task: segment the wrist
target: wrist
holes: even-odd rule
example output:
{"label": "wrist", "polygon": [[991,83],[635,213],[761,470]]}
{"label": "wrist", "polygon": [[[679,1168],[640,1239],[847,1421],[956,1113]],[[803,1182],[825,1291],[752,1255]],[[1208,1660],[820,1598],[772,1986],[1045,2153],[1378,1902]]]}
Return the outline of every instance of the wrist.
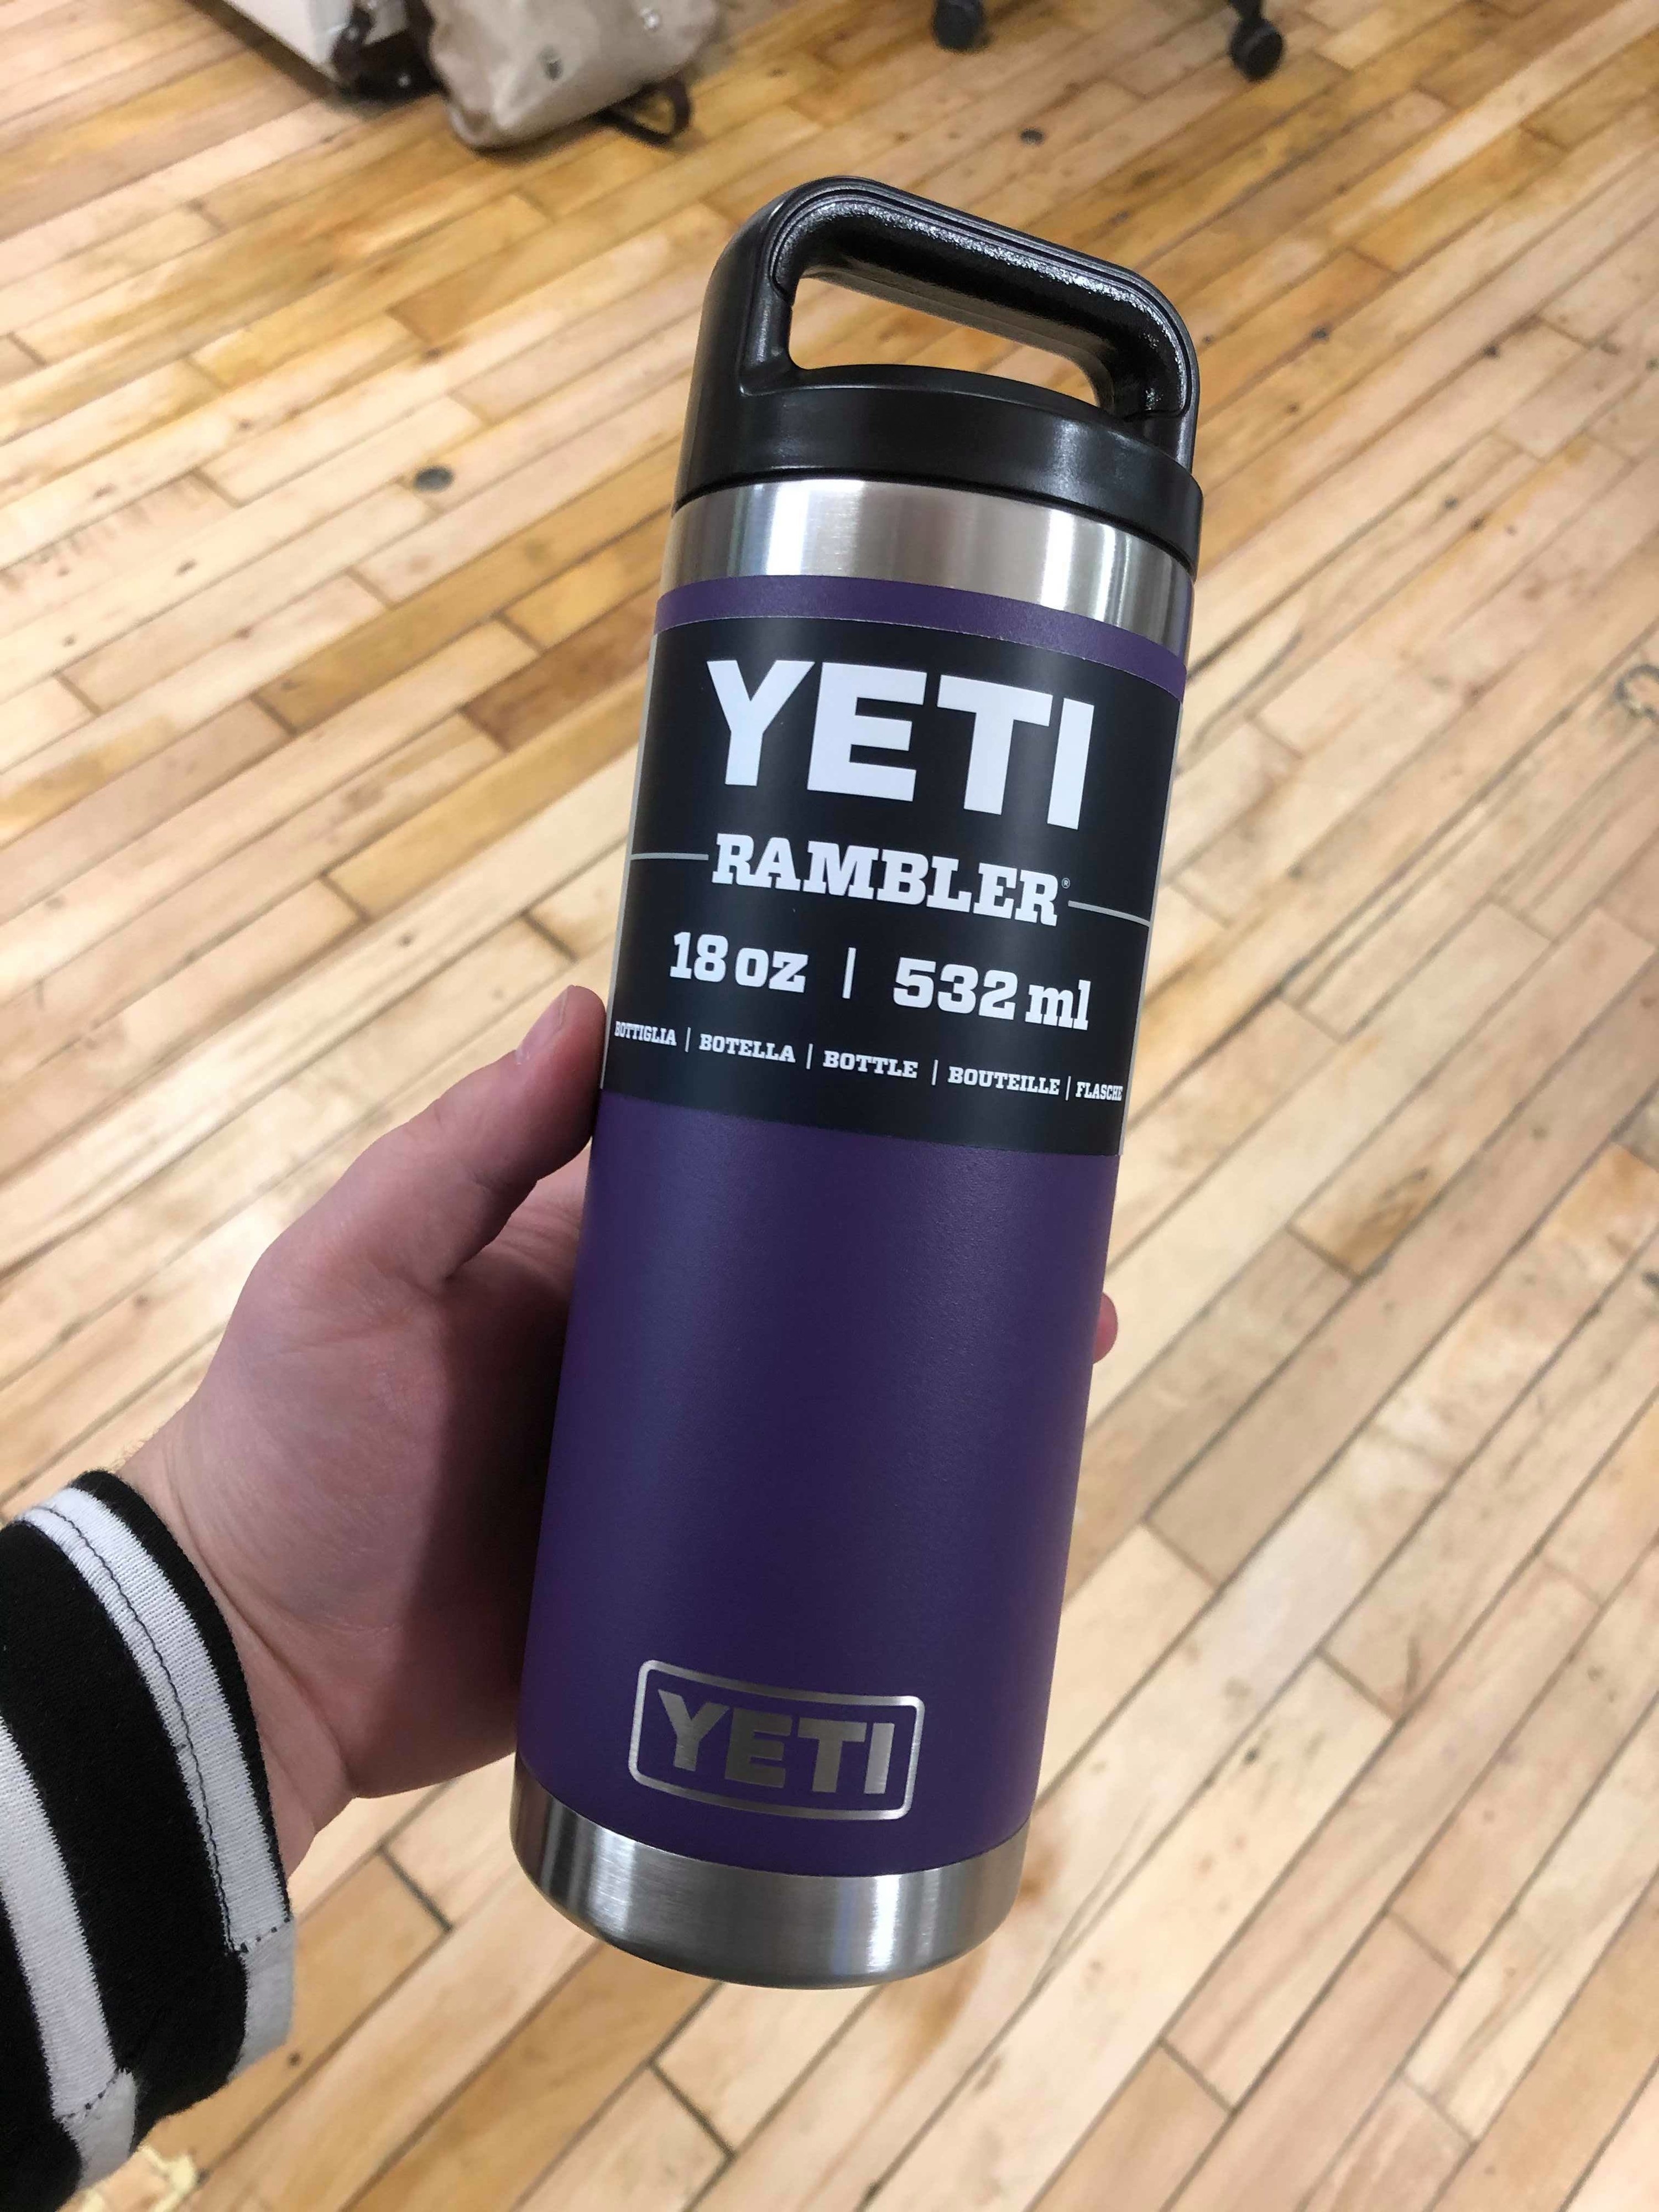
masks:
{"label": "wrist", "polygon": [[202,1546],[189,1510],[190,1482],[179,1463],[183,1440],[178,1432],[188,1408],[142,1448],[121,1470],[121,1476],[167,1528],[211,1596],[234,1643],[258,1733],[281,1857],[286,1873],[293,1873],[320,1830],[349,1802],[352,1794],[341,1755],[302,1689],[269,1640],[255,1628]]}

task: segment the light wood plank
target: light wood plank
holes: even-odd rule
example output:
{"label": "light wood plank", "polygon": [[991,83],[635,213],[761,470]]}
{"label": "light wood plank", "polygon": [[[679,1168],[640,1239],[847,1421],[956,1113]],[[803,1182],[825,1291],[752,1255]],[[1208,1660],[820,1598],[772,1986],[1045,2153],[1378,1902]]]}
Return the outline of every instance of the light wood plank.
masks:
{"label": "light wood plank", "polygon": [[625,868],[625,848],[620,843],[531,910],[530,917],[558,944],[577,957],[594,952],[615,934]]}
{"label": "light wood plank", "polygon": [[64,257],[22,278],[0,286],[0,330],[12,331],[22,320],[75,305],[134,272],[152,267],[217,234],[204,216],[181,207],[123,232],[111,240]]}
{"label": "light wood plank", "polygon": [[522,2212],[684,2212],[720,2166],[720,2148],[660,2083],[648,2073],[640,2076],[523,2203]]}
{"label": "light wood plank", "polygon": [[[565,964],[541,937],[516,923],[485,939],[476,951],[448,964],[228,1122],[219,1133],[30,1265],[9,1276],[0,1297],[7,1322],[5,1372],[19,1376],[59,1343],[75,1385],[52,1417],[65,1447],[101,1410],[92,1379],[102,1355],[112,1356],[118,1376],[106,1385],[105,1406],[124,1405],[133,1385],[121,1385],[137,1352],[139,1382],[170,1369],[221,1325],[241,1276],[234,1261],[245,1252],[244,1267],[284,1222],[279,1199],[261,1216],[258,1202],[331,1143],[343,1146],[341,1165],[368,1139],[351,1135],[517,1008],[543,1002]],[[232,1265],[214,1279],[212,1253],[200,1253],[199,1243],[248,1205],[254,1212],[241,1232],[230,1231]],[[167,1290],[169,1268],[179,1269],[183,1296],[172,1302],[149,1296],[112,1323],[102,1316],[146,1281]],[[150,1317],[135,1338],[131,1322],[139,1312]],[[78,1350],[70,1344],[78,1330],[92,1332]]]}
{"label": "light wood plank", "polygon": [[607,832],[633,767],[627,756],[387,920],[373,925],[310,978],[238,1020],[36,1170],[15,1178],[9,1190],[9,1248],[13,1259],[69,1231],[181,1154],[247,1102],[488,935],[560,878],[580,848],[579,823],[601,811]]}
{"label": "light wood plank", "polygon": [[[424,2136],[356,2201],[367,2212],[485,2212],[513,2202],[561,2156],[610,2099],[705,1994],[708,1984],[603,1947],[592,1945],[562,1986],[463,2088]],[[515,1871],[513,1881],[550,1917],[548,1907]]]}
{"label": "light wood plank", "polygon": [[315,1910],[358,1869],[368,1862],[385,1838],[434,1795],[429,1790],[417,1790],[388,1797],[356,1800],[322,1831],[288,1881],[293,1910],[301,1919]]}
{"label": "light wood plank", "polygon": [[3,739],[0,739],[0,771],[15,766],[82,725],[90,717],[90,709],[57,679],[46,679],[10,702]]}
{"label": "light wood plank", "polygon": [[1348,545],[1243,628],[1226,647],[1202,656],[1188,684],[1183,708],[1182,753],[1188,761],[1200,759],[1259,704],[1283,688],[1387,599],[1393,591],[1463,535],[1485,529],[1492,509],[1529,473],[1524,459],[1502,439],[1482,437],[1429,477],[1422,487],[1376,516]]}
{"label": "light wood plank", "polygon": [[[807,2204],[853,2211],[994,2046],[1004,2026],[1076,1942],[1091,1915],[1121,1888],[1156,1839],[1224,1760],[1237,1761],[1249,1732],[1425,1508],[1437,1486],[1403,1448],[1377,1443],[1348,1455],[1265,1546],[1054,1791],[1034,1820],[1024,1888],[995,1946],[919,1984],[879,1991],[751,2142],[709,2197],[716,2212],[794,2212]],[[1050,2166],[1071,2148],[1055,2145]]]}
{"label": "light wood plank", "polygon": [[288,665],[296,651],[313,650],[342,637],[374,612],[378,605],[356,580],[344,576],[318,586],[179,669],[94,717],[0,777],[0,844],[8,843],[57,815],[246,697],[250,677]]}
{"label": "light wood plank", "polygon": [[1426,2212],[1468,2154],[1468,2145],[1437,2111],[1405,2083],[1397,2083],[1386,2094],[1322,2185],[1307,2202],[1306,2212]]}
{"label": "light wood plank", "polygon": [[[149,658],[154,677],[189,658],[212,641],[210,586],[240,570],[239,580],[219,597],[240,591],[252,618],[272,588],[259,562],[288,548],[294,597],[307,585],[305,533],[323,520],[333,521],[338,572],[354,566],[399,530],[419,527],[427,511],[415,495],[390,489],[471,422],[453,402],[440,401],[364,441],[343,463],[337,459],[248,508],[216,517],[169,550],[165,561],[137,575],[130,570],[101,588],[80,593],[64,608],[14,631],[8,645],[9,679],[21,685],[33,674],[73,663],[76,685],[101,706],[139,687],[136,673]],[[203,608],[193,635],[185,629],[197,601]],[[365,518],[383,517],[383,534],[377,536]],[[179,610],[171,624],[155,620],[170,607]]]}
{"label": "light wood plank", "polygon": [[495,1762],[449,1784],[399,1830],[386,1846],[386,1856],[446,1921],[453,1925],[468,1917],[515,1863],[507,1832],[512,1774],[511,1759]]}
{"label": "light wood plank", "polygon": [[1634,977],[1647,956],[1646,943],[1602,915],[1592,915],[1517,990],[1370,1143],[1358,1150],[1341,1172],[1297,1218],[1297,1232],[1356,1274],[1376,1264]]}
{"label": "light wood plank", "polygon": [[[1022,2204],[1076,2147],[1104,2101],[1133,2073],[1173,2012],[1173,2002],[1222,1948],[1375,1749],[1385,1726],[1368,1703],[1316,1664],[1297,1679],[1271,1715],[1023,2012],[994,2057],[969,2077],[967,2095],[949,2108],[905,2159],[884,2190],[896,2212],[962,2200],[971,2188],[984,2204]],[[1087,2069],[1054,2067],[1054,2048],[1088,2048]]]}
{"label": "light wood plank", "polygon": [[[1516,762],[1510,772],[1407,854],[1392,882],[1368,891],[1291,989],[1291,994],[1322,1025],[1344,1032],[1407,976],[1477,899],[1491,894],[1581,799],[1646,740],[1642,717],[1631,715],[1621,693],[1644,663],[1645,641],[1595,680],[1577,709]],[[1638,573],[1646,591],[1646,556],[1638,555],[1629,577],[1633,603]]]}
{"label": "light wood plank", "polygon": [[[1609,449],[1579,440],[1522,480],[1482,515],[1479,530],[1468,532],[1391,597],[1387,604],[1257,712],[1267,727],[1301,755],[1316,751],[1350,724],[1378,694],[1387,696],[1395,678],[1422,665],[1428,650],[1478,612],[1543,548],[1602,497],[1626,471]],[[1638,530],[1619,550],[1627,550],[1646,533]]]}
{"label": "light wood plank", "polygon": [[1588,1598],[1554,1571],[1539,1563],[1523,1573],[1431,1692],[1392,1740],[1171,2031],[1172,2047],[1234,2103],[1245,2096],[1352,1945],[1358,1941],[1583,1633],[1595,1612]]}
{"label": "light wood plank", "polygon": [[1223,2109],[1161,2046],[1156,2049],[1036,2202],[1042,2212],[1097,2212],[1102,2203],[1110,2203],[1114,2212],[1161,2212],[1213,2140],[1225,2119]]}
{"label": "light wood plank", "polygon": [[15,441],[9,451],[7,507],[0,518],[0,559],[9,564],[96,521],[208,462],[263,422],[280,421],[391,354],[408,350],[413,341],[401,326],[385,318],[362,322],[343,337],[260,380],[258,387],[228,404],[209,377],[189,363],[175,364],[122,384],[106,399],[94,401],[64,417],[52,440],[43,431]]}
{"label": "light wood plank", "polygon": [[[331,879],[364,914],[386,915],[450,873],[509,830],[602,775],[607,793],[617,790],[616,763],[630,760],[643,696],[642,678],[632,678],[586,702],[531,742],[489,765],[459,789],[334,870]],[[599,832],[607,844],[626,826],[625,799],[620,809],[608,812]]]}
{"label": "light wood plank", "polygon": [[1133,1139],[1127,1144],[1114,1210],[1113,1249],[1120,1259],[1231,1152],[1332,1057],[1330,1040],[1276,1000],[1270,1002],[1146,1112],[1131,1116]]}
{"label": "light wood plank", "polygon": [[1653,2173],[1659,2166],[1659,2092],[1650,2079],[1573,2201],[1581,2212],[1637,2212],[1650,2194]]}
{"label": "light wood plank", "polygon": [[1651,1889],[1638,1905],[1570,2014],[1481,2146],[1441,2201],[1448,2212],[1550,2212],[1561,2204],[1613,2131],[1659,2054],[1659,2012],[1655,1967],[1659,1961],[1659,1896]]}
{"label": "light wood plank", "polygon": [[[459,784],[496,757],[495,749],[462,717],[449,717],[429,732],[397,745],[363,770],[160,896],[0,1009],[0,1081],[18,1079],[175,969],[355,849]],[[213,825],[222,836],[222,817]]]}
{"label": "light wood plank", "polygon": [[[1531,1393],[1454,1484],[1436,1511],[1332,1639],[1330,1655],[1389,1710],[1402,1711],[1412,1704],[1522,1562],[1565,1512],[1650,1396],[1659,1334],[1644,1329],[1607,1372],[1567,1408],[1565,1419],[1543,1426]],[[1595,1305],[1659,1214],[1659,1186],[1644,1181],[1654,1173],[1626,1152],[1609,1151],[1530,1249],[1532,1314],[1552,1343],[1563,1317],[1589,1310],[1586,1328],[1594,1331]],[[1426,1450],[1435,1447],[1419,1425],[1407,1419],[1403,1431]]]}
{"label": "light wood plank", "polygon": [[1488,908],[1477,914],[1455,944],[1348,1045],[1333,1054],[1135,1249],[1111,1268],[1107,1279],[1122,1310],[1121,1334],[1110,1364],[1097,1370],[1091,1397],[1091,1418],[1098,1418],[1269,1238],[1288,1223],[1358,1144],[1364,1141],[1453,1048],[1455,1042],[1536,963],[1543,941]]}
{"label": "light wood plank", "polygon": [[1535,1093],[1528,1116],[1510,1127],[1465,1170],[1443,1199],[1397,1246],[1387,1267],[1362,1285],[1311,1337],[1305,1350],[1283,1369],[1213,1450],[1158,1510],[1155,1523],[1186,1554],[1218,1577],[1230,1573],[1296,1495],[1417,1361],[1583,1168],[1636,1100],[1631,1053],[1659,1011],[1659,972],[1650,963],[1552,1079]]}
{"label": "light wood plank", "polygon": [[325,884],[311,881],[147,992],[9,1089],[0,1104],[0,1170],[9,1173],[138,1087],[160,1066],[301,972],[359,928],[359,914]]}
{"label": "light wood plank", "polygon": [[[318,728],[288,743],[269,717],[246,702],[217,722],[199,747],[190,739],[119,780],[14,848],[21,893],[38,899],[73,881],[74,898],[36,906],[12,927],[0,965],[11,991],[42,979],[153,905],[336,791],[351,791],[353,781],[414,737],[443,721],[478,685],[525,664],[528,652],[512,634],[494,626],[471,634]],[[173,808],[158,821],[148,820],[149,783],[163,783]],[[127,838],[105,858],[96,857],[104,834],[115,844],[123,829]],[[73,860],[82,856],[94,863],[71,875]],[[477,746],[493,758],[495,750],[475,732]]]}
{"label": "light wood plank", "polygon": [[1606,910],[1650,943],[1659,940],[1659,839],[1656,839],[1632,861],[1603,901]]}
{"label": "light wood plank", "polygon": [[1473,2140],[1480,2137],[1509,2099],[1659,1868],[1653,1813],[1659,1790],[1659,1729],[1650,1718],[1640,1729],[1470,1970],[1411,2060],[1410,2076]]}
{"label": "light wood plank", "polygon": [[1548,1556],[1586,1588],[1605,1597],[1617,1586],[1629,1558],[1659,1537],[1659,1406],[1650,1407],[1557,1531],[1547,1547]]}
{"label": "light wood plank", "polygon": [[245,2206],[250,2190],[328,2212],[347,2205],[424,2118],[435,2097],[459,2087],[592,1949],[592,1940],[554,1912],[520,1875],[503,1882],[471,1918],[430,1953],[349,2037],[328,2069],[312,2077],[210,2175],[198,2195],[201,2212]]}
{"label": "light wood plank", "polygon": [[1169,1350],[1085,1436],[1067,1585],[1073,1588],[1206,1450],[1345,1296],[1348,1280],[1290,1234],[1275,1237]]}
{"label": "light wood plank", "polygon": [[543,581],[665,507],[671,492],[677,458],[666,442],[533,525],[366,624],[345,645],[298,659],[269,687],[264,700],[291,728],[305,729],[411,666],[428,653],[494,615]]}
{"label": "light wood plank", "polygon": [[118,1471],[136,1449],[155,1434],[193,1394],[210,1364],[210,1347],[202,1347],[185,1358],[81,1437],[55,1460],[48,1460],[33,1480],[0,1503],[0,1516],[15,1519],[74,1482],[82,1473],[95,1469]]}
{"label": "light wood plank", "polygon": [[8,633],[48,610],[112,580],[137,559],[162,558],[176,544],[228,512],[228,503],[203,478],[195,475],[180,477],[0,572],[0,626]]}
{"label": "light wood plank", "polygon": [[[1651,1574],[1640,1571],[1608,1606],[1589,1636],[1448,1827],[1396,1902],[1395,1910],[1440,1954],[1462,1971],[1473,1959],[1644,1712],[1656,1689],[1651,1616],[1654,1587]],[[1516,1421],[1559,1387],[1567,1396],[1566,1428],[1589,1424],[1591,1410],[1613,1397],[1627,1361],[1618,1355],[1621,1343],[1645,1352],[1655,1318],[1629,1278],[1601,1315],[1596,1316],[1517,1411]]]}
{"label": "light wood plank", "polygon": [[1170,2212],[1260,2212],[1304,2197],[1364,2118],[1452,1987],[1452,1974],[1398,1923],[1385,1917],[1345,1967],[1243,2112],[1234,2119],[1197,2176],[1173,2201]]}

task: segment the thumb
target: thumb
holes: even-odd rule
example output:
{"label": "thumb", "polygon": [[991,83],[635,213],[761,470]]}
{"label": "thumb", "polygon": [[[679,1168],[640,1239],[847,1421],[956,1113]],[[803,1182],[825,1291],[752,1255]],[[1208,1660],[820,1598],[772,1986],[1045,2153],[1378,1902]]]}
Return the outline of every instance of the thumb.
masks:
{"label": "thumb", "polygon": [[585,988],[569,987],[543,1012],[516,1051],[466,1076],[419,1115],[369,1146],[306,1220],[306,1237],[317,1239],[328,1265],[434,1291],[495,1237],[539,1181],[579,1152],[592,1134],[605,1020],[602,1001]]}

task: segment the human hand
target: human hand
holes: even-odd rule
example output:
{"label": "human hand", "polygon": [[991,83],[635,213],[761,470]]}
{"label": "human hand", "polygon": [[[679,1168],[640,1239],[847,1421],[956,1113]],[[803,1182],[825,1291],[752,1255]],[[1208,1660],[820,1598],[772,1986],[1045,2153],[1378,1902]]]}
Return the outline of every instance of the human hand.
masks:
{"label": "human hand", "polygon": [[[416,1118],[371,1146],[329,1194],[275,1242],[252,1272],[208,1373],[192,1399],[123,1470],[177,1536],[216,1596],[236,1641],[262,1737],[284,1864],[296,1866],[317,1832],[354,1796],[401,1790],[470,1770],[509,1748],[566,1312],[576,1247],[604,1028],[599,999],[578,988],[562,994],[512,1054],[469,1076]],[[1116,1316],[1103,1300],[1095,1357],[1110,1348]]]}
{"label": "human hand", "polygon": [[592,992],[572,988],[544,1012],[517,1050],[460,1081],[421,1115],[371,1146],[326,1195],[274,1243],[252,1272],[208,1373],[192,1399],[123,1470],[181,1541],[218,1601],[235,1638],[260,1729],[285,1864],[296,1865],[315,1834],[352,1796],[402,1790],[476,1767],[509,1747],[559,1364],[602,1048],[604,1008]]}

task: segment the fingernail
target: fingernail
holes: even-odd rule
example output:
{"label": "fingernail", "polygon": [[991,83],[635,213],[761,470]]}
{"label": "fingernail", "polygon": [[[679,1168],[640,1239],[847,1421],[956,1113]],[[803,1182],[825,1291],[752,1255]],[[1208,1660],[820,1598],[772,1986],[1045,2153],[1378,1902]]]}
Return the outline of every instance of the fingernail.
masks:
{"label": "fingernail", "polygon": [[568,988],[541,1013],[516,1048],[515,1058],[521,1063],[528,1061],[548,1048],[566,1024],[569,1006],[570,994]]}

